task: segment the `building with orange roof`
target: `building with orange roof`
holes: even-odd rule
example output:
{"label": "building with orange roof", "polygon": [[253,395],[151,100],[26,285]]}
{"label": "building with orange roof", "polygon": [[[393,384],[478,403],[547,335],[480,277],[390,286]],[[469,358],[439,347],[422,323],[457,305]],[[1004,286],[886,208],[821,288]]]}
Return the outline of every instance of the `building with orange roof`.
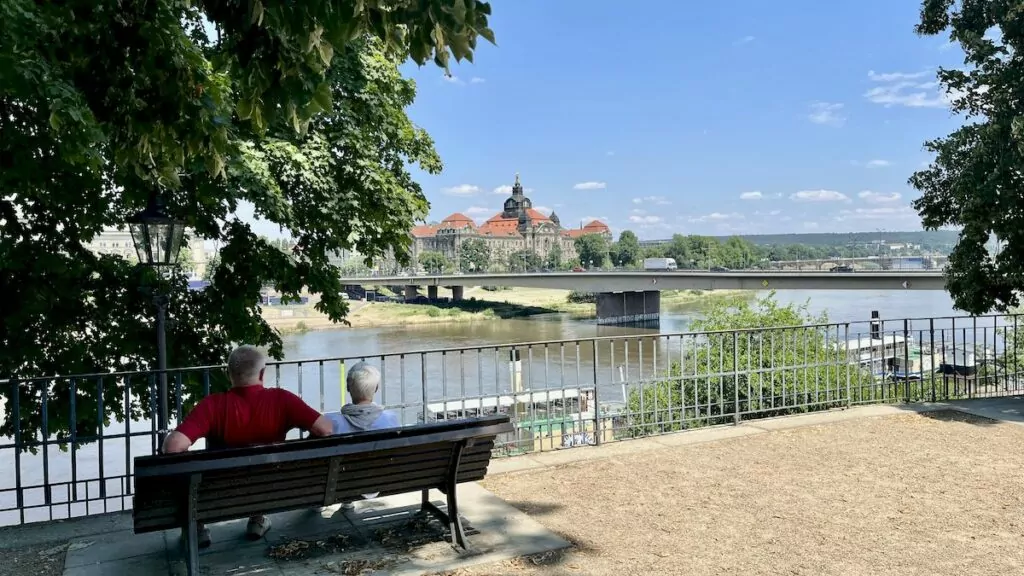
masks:
{"label": "building with orange roof", "polygon": [[410,232],[413,238],[412,254],[413,262],[418,261],[419,254],[426,251],[440,252],[453,261],[458,262],[462,244],[475,238],[484,241],[489,246],[492,264],[504,264],[510,255],[522,251],[532,251],[543,259],[557,246],[561,249],[562,259],[568,261],[576,257],[575,239],[586,234],[601,234],[611,239],[611,230],[602,222],[595,220],[577,229],[566,229],[562,227],[557,214],[546,215],[533,207],[531,199],[526,196],[517,173],[511,196],[506,199],[502,210],[478,226],[472,219],[458,212],[444,218],[439,224],[415,226]]}

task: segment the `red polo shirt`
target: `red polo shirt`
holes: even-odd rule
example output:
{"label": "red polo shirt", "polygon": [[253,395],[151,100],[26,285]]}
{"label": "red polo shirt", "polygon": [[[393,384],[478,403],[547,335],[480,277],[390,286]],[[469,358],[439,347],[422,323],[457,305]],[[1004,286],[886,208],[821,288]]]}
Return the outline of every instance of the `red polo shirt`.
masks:
{"label": "red polo shirt", "polygon": [[291,429],[296,428],[308,431],[320,414],[292,392],[276,388],[264,388],[261,384],[233,388],[226,392],[212,394],[203,399],[188,415],[176,430],[186,436],[194,443],[200,438],[206,438],[209,448],[240,447],[283,442]]}

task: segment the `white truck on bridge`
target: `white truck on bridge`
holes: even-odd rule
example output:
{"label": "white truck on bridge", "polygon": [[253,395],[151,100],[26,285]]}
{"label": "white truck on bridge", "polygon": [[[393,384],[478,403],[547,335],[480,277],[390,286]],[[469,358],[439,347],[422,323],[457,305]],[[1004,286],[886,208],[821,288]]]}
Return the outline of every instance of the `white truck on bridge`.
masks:
{"label": "white truck on bridge", "polygon": [[672,258],[646,258],[643,262],[644,270],[650,271],[673,270],[677,270],[677,262]]}

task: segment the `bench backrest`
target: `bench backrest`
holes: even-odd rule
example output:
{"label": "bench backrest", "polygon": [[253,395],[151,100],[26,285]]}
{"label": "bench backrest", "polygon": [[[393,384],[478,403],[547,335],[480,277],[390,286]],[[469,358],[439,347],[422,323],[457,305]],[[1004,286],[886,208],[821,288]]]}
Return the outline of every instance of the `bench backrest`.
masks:
{"label": "bench backrest", "polygon": [[[496,436],[513,430],[507,415],[440,422],[385,430],[360,432],[323,438],[296,440],[278,444],[250,448],[194,451],[180,454],[139,457],[135,459],[135,488],[133,515],[135,532],[140,533],[180,527],[184,524],[191,483],[198,483],[196,511],[199,521],[214,522],[247,517],[253,515],[329,505],[359,499],[362,494],[378,492],[382,496],[442,487],[452,473],[458,483],[484,479]],[[453,468],[453,455],[460,453],[458,468]]]}

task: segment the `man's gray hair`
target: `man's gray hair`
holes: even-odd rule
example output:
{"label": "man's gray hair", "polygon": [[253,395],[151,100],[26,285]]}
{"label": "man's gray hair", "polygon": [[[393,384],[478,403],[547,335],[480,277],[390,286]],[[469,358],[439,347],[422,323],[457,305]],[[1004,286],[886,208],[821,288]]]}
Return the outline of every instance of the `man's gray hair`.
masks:
{"label": "man's gray hair", "polygon": [[239,386],[257,383],[260,379],[260,372],[266,367],[267,357],[261,350],[254,346],[248,345],[241,345],[232,351],[228,359],[228,369],[229,377],[233,385]]}
{"label": "man's gray hair", "polygon": [[372,401],[379,387],[381,380],[381,374],[377,367],[364,362],[360,362],[352,366],[347,376],[347,388],[353,402]]}

